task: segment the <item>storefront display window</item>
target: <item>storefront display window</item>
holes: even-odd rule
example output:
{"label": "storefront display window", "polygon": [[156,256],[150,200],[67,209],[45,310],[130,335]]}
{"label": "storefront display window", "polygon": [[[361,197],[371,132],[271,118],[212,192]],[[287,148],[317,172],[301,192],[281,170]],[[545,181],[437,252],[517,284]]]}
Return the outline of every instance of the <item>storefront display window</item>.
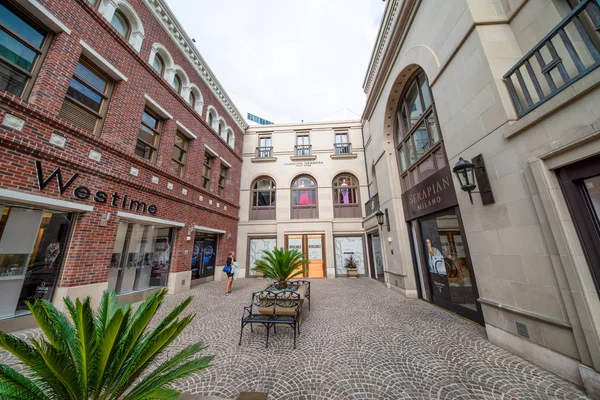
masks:
{"label": "storefront display window", "polygon": [[167,227],[144,225],[120,221],[111,261],[109,277],[109,290],[113,290],[118,294],[123,294],[158,287],[166,286],[170,265],[172,229]]}
{"label": "storefront display window", "polygon": [[62,263],[71,224],[71,215],[67,213],[3,205],[0,205],[0,318],[7,318],[29,312],[25,302],[38,298],[51,300]]}
{"label": "storefront display window", "polygon": [[476,296],[474,292],[458,219],[453,209],[435,215],[419,219],[422,239],[423,251],[431,284],[431,291],[433,298],[433,302],[447,308],[459,307],[477,311]]}

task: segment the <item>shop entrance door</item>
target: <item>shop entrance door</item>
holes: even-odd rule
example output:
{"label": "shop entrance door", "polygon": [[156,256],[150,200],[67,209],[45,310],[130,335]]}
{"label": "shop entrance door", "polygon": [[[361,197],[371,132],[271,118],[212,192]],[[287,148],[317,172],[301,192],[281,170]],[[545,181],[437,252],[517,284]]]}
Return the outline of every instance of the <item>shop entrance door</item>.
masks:
{"label": "shop entrance door", "polygon": [[325,268],[324,235],[286,235],[286,249],[294,249],[304,253],[308,260],[308,263],[304,277],[315,278],[325,278]]}
{"label": "shop entrance door", "polygon": [[192,285],[214,280],[214,273],[216,262],[218,239],[217,234],[207,233],[201,233],[197,232],[195,237],[191,268],[192,272]]}
{"label": "shop entrance door", "polygon": [[383,265],[383,258],[381,250],[381,244],[379,235],[373,234],[375,235],[369,235],[370,240],[370,249],[372,266],[374,266],[372,273],[373,273],[372,278],[376,279],[384,283],[385,279]]}
{"label": "shop entrance door", "polygon": [[483,319],[477,303],[477,292],[473,279],[473,275],[463,235],[455,208],[424,217],[419,219],[423,262],[427,267],[431,298],[433,303],[479,323],[483,323]]}

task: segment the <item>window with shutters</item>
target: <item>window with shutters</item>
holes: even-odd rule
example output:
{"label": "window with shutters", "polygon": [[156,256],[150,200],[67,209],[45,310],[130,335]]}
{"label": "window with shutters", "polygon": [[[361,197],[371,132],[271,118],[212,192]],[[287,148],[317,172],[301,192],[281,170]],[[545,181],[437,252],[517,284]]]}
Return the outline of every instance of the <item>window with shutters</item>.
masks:
{"label": "window with shutters", "polygon": [[174,147],[173,149],[171,167],[172,173],[180,177],[184,176],[187,159],[188,143],[188,138],[182,134],[178,132],[176,135]]}
{"label": "window with shutters", "polygon": [[74,125],[86,130],[93,132],[99,132],[106,113],[110,92],[112,89],[112,83],[109,79],[90,63],[86,59],[81,59],[75,68],[75,72],[68,87],[66,96],[58,117],[68,120]]}
{"label": "window with shutters", "polygon": [[143,114],[135,150],[135,154],[143,158],[155,162],[160,138],[162,124],[161,119],[154,114],[150,109],[146,108],[143,113]]}
{"label": "window with shutters", "polygon": [[23,98],[27,97],[31,89],[32,83],[39,70],[42,59],[50,43],[48,32],[12,3],[5,0],[0,0],[0,91],[4,91]]}

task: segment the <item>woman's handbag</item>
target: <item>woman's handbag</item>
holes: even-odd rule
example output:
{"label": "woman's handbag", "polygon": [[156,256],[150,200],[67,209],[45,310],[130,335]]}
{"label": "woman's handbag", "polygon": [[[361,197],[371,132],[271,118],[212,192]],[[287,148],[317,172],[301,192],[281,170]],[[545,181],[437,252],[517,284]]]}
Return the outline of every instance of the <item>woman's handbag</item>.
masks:
{"label": "woman's handbag", "polygon": [[231,265],[226,265],[225,267],[224,265],[223,272],[230,274],[232,269]]}

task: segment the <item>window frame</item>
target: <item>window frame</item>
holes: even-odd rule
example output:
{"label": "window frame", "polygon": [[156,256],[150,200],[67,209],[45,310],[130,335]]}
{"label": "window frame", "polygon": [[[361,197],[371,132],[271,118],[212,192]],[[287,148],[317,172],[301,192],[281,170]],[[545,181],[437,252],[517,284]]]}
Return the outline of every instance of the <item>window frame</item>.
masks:
{"label": "window frame", "polygon": [[[264,175],[256,178],[252,183],[250,193],[251,198],[250,201],[250,220],[276,220],[276,210],[277,200],[276,196],[277,186],[275,180],[269,176]],[[270,201],[268,206],[264,206],[258,205],[255,199],[259,199],[257,193],[269,191],[269,199]],[[269,189],[260,189],[257,187],[260,182],[266,180],[270,182]]]}
{"label": "window frame", "polygon": [[[291,219],[318,219],[319,217],[318,183],[314,177],[308,174],[301,174],[293,179],[290,189],[291,194],[290,198],[291,208],[290,206],[291,214]],[[306,205],[294,205],[294,193],[298,192],[297,198],[299,199],[301,189],[306,189],[306,188],[298,188],[298,182],[304,178],[310,179],[314,183],[314,187],[307,188],[314,193],[315,203]],[[307,214],[310,216],[305,216]]]}
{"label": "window frame", "polygon": [[[405,85],[395,113],[394,136],[397,163],[403,192],[413,187],[426,178],[422,178],[419,167],[430,158],[433,164],[434,170],[438,171],[447,165],[438,167],[438,159],[434,155],[438,150],[442,151],[447,164],[447,158],[443,144],[443,137],[441,133],[439,121],[436,110],[435,103],[429,84],[428,77],[421,68],[412,74]],[[417,120],[407,129],[405,125],[407,123],[406,118],[410,118],[410,114],[406,105],[406,97],[414,83],[417,89],[419,104],[423,111]],[[416,158],[416,142],[414,138],[416,133],[422,125],[425,127],[429,143],[429,147],[425,152]],[[417,81],[422,74],[428,89],[430,102],[429,106],[425,107],[421,84]],[[432,118],[437,130],[438,140],[434,143],[431,127],[427,121]],[[415,158],[413,162],[410,161],[411,152],[410,147],[415,154]],[[404,119],[402,111],[406,111]],[[399,132],[402,136],[399,141]],[[403,159],[406,164],[403,168]]]}
{"label": "window frame", "polygon": [[[111,19],[110,24],[124,40],[129,41],[132,31],[132,25],[128,18],[127,17],[122,11],[117,8],[114,12],[113,16]],[[120,15],[124,20],[126,24],[127,30],[125,35],[122,35],[116,28],[112,23],[112,19],[116,17],[118,16],[116,15]]]}
{"label": "window frame", "polygon": [[218,194],[219,196],[223,196],[225,192],[226,180],[229,167],[228,168],[225,164],[221,163],[220,167],[218,185]]}
{"label": "window frame", "polygon": [[31,43],[25,39],[19,34],[6,26],[0,24],[0,29],[32,51],[36,53],[35,59],[32,67],[31,72],[0,56],[0,63],[5,63],[9,68],[17,70],[19,74],[23,74],[28,78],[23,88],[22,93],[18,96],[11,92],[5,91],[6,93],[10,93],[15,96],[27,101],[30,95],[36,79],[39,74],[41,67],[51,45],[54,36],[53,32],[27,11],[23,9],[20,5],[8,0],[3,2],[6,7],[17,15],[24,22],[39,31],[45,33],[44,38],[39,48],[36,47]]}
{"label": "window frame", "polygon": [[141,158],[150,162],[155,163],[157,159],[158,152],[161,139],[162,131],[164,124],[164,120],[156,113],[152,109],[146,105],[142,113],[146,113],[157,120],[157,127],[155,128],[151,127],[143,122],[143,118],[141,118],[140,124],[152,130],[157,136],[157,141],[156,145],[150,144],[145,141],[139,137],[139,130],[138,132],[138,136],[136,140],[136,148],[138,141],[140,141],[152,148],[152,154],[150,158],[145,158],[135,153],[135,149],[133,153]]}
{"label": "window frame", "polygon": [[176,147],[178,149],[182,152],[183,157],[183,161],[180,161],[174,158],[172,153],[171,161],[178,164],[178,172],[174,173],[172,168],[174,164],[171,164],[171,172],[181,178],[185,176],[189,146],[189,138],[184,134],[177,130],[176,134],[176,138],[180,136],[183,140],[184,146],[182,147],[176,143],[177,141],[174,142],[174,151]]}
{"label": "window frame", "polygon": [[[349,173],[340,173],[335,176],[332,182],[332,194],[334,213],[334,218],[362,218],[362,209],[360,197],[360,185],[358,179],[353,175]],[[349,204],[341,203],[336,201],[341,193],[341,185],[337,185],[338,180],[346,178],[344,179],[352,179],[354,183],[344,188],[350,191],[353,191],[354,195],[354,203],[347,203]]]}
{"label": "window frame", "polygon": [[75,79],[81,84],[95,93],[102,97],[100,108],[100,111],[96,111],[66,94],[64,101],[68,101],[97,117],[94,129],[92,131],[93,134],[98,135],[101,131],[104,124],[111,96],[113,92],[115,81],[85,57],[81,56],[79,59],[78,63],[83,65],[92,72],[96,74],[105,80],[106,84],[104,93],[101,93],[96,89],[80,78],[74,73],[71,79]]}
{"label": "window frame", "polygon": [[[166,64],[164,58],[157,52],[156,52],[152,61],[152,65],[151,65],[154,71],[156,72],[162,77],[164,76]],[[161,69],[162,70],[158,71],[154,68],[154,64],[156,61],[156,59],[159,59],[162,65]]]}
{"label": "window frame", "polygon": [[[193,91],[194,90],[190,90],[188,97],[188,101],[187,101],[190,106],[195,109],[197,101],[196,96]],[[190,101],[190,99],[193,99],[193,101]]]}
{"label": "window frame", "polygon": [[[295,148],[295,156],[308,156],[312,155],[312,151],[310,137],[310,133],[308,132],[304,132],[300,133],[297,133],[295,143],[296,141]],[[299,143],[300,138],[306,138],[306,140],[302,140],[303,143]],[[303,148],[301,151],[298,146],[302,146]]]}
{"label": "window frame", "polygon": [[203,179],[202,186],[205,190],[210,188],[211,175],[212,171],[212,164],[215,158],[215,157],[211,155],[207,152],[205,152],[204,157],[203,163],[202,178]]}
{"label": "window frame", "polygon": [[[181,93],[183,85],[182,80],[178,75],[176,72],[173,77],[173,88],[180,96],[181,94]],[[177,87],[175,86],[175,82],[179,82],[179,87]]]}

